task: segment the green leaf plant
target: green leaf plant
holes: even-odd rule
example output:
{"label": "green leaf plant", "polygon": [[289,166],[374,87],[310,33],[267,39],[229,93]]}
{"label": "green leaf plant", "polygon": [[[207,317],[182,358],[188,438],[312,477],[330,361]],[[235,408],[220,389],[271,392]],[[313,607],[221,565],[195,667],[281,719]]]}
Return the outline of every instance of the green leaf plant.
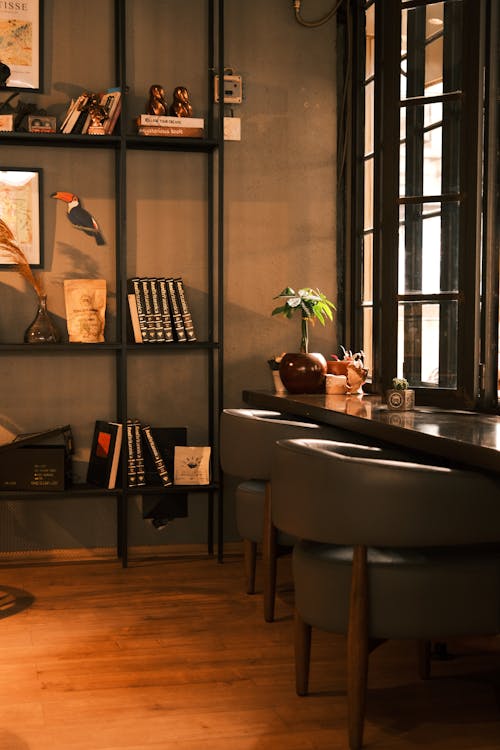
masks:
{"label": "green leaf plant", "polygon": [[297,310],[301,315],[301,337],[300,352],[309,353],[309,332],[308,327],[309,323],[314,324],[318,320],[323,327],[327,320],[332,321],[333,317],[332,311],[336,309],[334,303],[327,299],[325,295],[318,289],[308,287],[300,289],[296,292],[291,287],[287,287],[274,298],[284,302],[272,311],[272,315],[282,315],[290,319]]}

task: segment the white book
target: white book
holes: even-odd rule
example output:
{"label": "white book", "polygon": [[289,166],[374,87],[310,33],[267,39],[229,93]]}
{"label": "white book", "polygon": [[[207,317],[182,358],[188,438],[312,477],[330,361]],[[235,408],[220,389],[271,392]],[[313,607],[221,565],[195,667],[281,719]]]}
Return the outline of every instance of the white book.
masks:
{"label": "white book", "polygon": [[159,126],[172,127],[195,128],[204,128],[204,118],[184,117],[180,118],[171,116],[163,116],[146,114],[142,114],[137,119],[137,124],[140,126]]}

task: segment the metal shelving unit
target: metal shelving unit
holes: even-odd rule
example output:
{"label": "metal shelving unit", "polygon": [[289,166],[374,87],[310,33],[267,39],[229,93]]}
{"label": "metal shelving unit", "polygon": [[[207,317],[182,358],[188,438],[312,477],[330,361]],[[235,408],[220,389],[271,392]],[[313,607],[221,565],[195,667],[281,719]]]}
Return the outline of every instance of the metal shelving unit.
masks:
{"label": "metal shelving unit", "polygon": [[[104,149],[114,152],[115,191],[116,283],[116,341],[99,344],[81,344],[67,343],[36,346],[18,343],[0,343],[0,355],[52,356],[91,353],[113,354],[115,362],[116,420],[125,424],[128,416],[128,366],[130,356],[173,357],[195,351],[205,352],[208,360],[208,375],[206,387],[208,410],[207,432],[209,443],[212,447],[214,479],[210,485],[127,488],[126,440],[122,448],[121,488],[109,491],[80,484],[57,494],[57,498],[84,496],[117,499],[117,551],[124,567],[128,566],[128,505],[131,498],[138,495],[185,492],[195,495],[205,493],[208,497],[207,544],[209,555],[214,554],[214,510],[217,497],[217,558],[220,563],[223,558],[223,500],[218,477],[218,463],[216,445],[219,412],[222,404],[223,355],[222,342],[223,236],[223,105],[216,112],[212,94],[214,74],[223,72],[224,0],[206,0],[207,24],[209,32],[207,78],[208,93],[208,138],[172,138],[140,136],[127,132],[127,8],[127,1],[114,0],[116,86],[120,86],[123,101],[121,117],[115,134],[108,136],[62,134],[0,133],[0,146],[19,146],[25,148],[64,148]],[[128,338],[127,319],[128,315],[127,280],[131,275],[127,266],[127,156],[132,151],[182,152],[208,160],[207,196],[208,334],[207,340],[187,343],[157,344],[153,347],[132,343]],[[0,494],[0,500],[26,499],[45,500],[47,493],[25,492],[12,492]]]}

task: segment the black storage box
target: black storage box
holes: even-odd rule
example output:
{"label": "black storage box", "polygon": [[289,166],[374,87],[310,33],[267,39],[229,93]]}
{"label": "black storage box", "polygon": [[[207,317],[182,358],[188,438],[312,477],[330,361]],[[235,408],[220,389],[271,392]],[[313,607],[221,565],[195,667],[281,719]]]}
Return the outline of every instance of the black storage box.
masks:
{"label": "black storage box", "polygon": [[10,442],[0,445],[0,491],[61,491],[68,488],[72,482],[72,455],[74,451],[72,432],[70,424],[38,432],[18,435]]}
{"label": "black storage box", "polygon": [[0,490],[27,491],[60,491],[66,489],[71,473],[71,462],[64,445],[43,446],[35,445],[28,445],[21,447],[17,447],[0,453]]}

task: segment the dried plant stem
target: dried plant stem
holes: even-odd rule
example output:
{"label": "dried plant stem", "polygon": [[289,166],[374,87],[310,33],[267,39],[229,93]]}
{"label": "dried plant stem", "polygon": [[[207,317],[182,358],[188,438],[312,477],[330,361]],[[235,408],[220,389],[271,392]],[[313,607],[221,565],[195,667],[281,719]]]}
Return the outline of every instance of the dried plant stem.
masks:
{"label": "dried plant stem", "polygon": [[20,275],[24,278],[33,289],[39,298],[43,297],[44,291],[40,279],[34,274],[23,252],[16,243],[12,232],[4,221],[0,218],[0,250],[8,254]]}

